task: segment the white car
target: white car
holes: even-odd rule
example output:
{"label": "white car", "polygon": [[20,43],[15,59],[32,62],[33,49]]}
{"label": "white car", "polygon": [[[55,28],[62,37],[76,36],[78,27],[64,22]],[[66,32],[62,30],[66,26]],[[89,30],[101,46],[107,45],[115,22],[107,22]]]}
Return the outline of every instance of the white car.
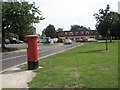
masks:
{"label": "white car", "polygon": [[90,42],[96,42],[99,41],[93,38],[89,38],[85,41]]}
{"label": "white car", "polygon": [[70,39],[66,39],[64,42],[64,44],[72,44],[72,41]]}

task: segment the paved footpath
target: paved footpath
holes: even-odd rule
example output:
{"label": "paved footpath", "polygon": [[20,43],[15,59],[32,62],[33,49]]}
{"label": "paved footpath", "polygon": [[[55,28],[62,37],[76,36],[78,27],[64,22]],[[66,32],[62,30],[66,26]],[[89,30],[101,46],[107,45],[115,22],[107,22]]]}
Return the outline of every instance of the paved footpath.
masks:
{"label": "paved footpath", "polygon": [[4,73],[0,74],[0,77],[2,77],[2,85],[1,83],[2,86],[0,88],[2,87],[3,88],[28,88],[28,87],[27,83],[31,81],[32,79],[36,74],[36,73],[30,70],[29,71],[24,69],[19,69],[21,68],[13,67],[15,68],[10,68],[12,69],[5,71],[7,72],[2,72]]}
{"label": "paved footpath", "polygon": [[[33,78],[34,76],[35,78],[36,73],[31,70],[24,69],[20,69],[18,66],[19,66],[21,65],[19,65],[17,66],[16,66],[13,67],[5,70],[5,71],[0,74],[0,76],[2,79],[1,81],[0,79],[1,84],[0,85],[3,85],[1,86],[0,87],[1,88],[29,88],[27,83],[31,81]],[[76,47],[80,45],[83,45],[81,44],[77,45],[73,47],[68,48],[70,49]],[[61,52],[66,51],[64,50],[68,50],[68,49],[64,49],[60,51]],[[58,53],[60,53],[58,52],[50,54],[48,56]],[[38,67],[41,68],[45,68],[43,67]],[[46,56],[42,58],[48,57]],[[22,65],[24,64],[20,64]]]}

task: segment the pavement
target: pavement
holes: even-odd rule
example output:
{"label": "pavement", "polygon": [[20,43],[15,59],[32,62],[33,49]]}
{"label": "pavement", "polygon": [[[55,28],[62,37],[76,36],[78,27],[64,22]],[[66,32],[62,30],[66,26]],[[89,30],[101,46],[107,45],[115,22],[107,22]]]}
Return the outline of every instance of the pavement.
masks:
{"label": "pavement", "polygon": [[[1,77],[0,82],[1,83],[0,86],[1,84],[0,89],[3,88],[30,88],[28,86],[28,82],[30,82],[36,75],[36,73],[31,70],[24,69],[20,69],[20,66],[19,68],[20,65],[16,65],[18,66],[15,66],[11,68],[7,69],[4,71],[0,73],[0,79]],[[61,51],[56,53],[59,53],[65,51],[65,50]],[[24,64],[20,64],[23,65],[27,63],[22,63]],[[54,54],[50,54],[52,55],[56,54],[55,52]],[[43,67],[38,67],[41,68]],[[75,47],[77,47],[76,45]],[[74,48],[73,46],[72,48]],[[44,56],[43,58],[45,58]]]}
{"label": "pavement", "polygon": [[31,70],[27,70],[18,68],[14,68],[12,69],[11,69],[7,71],[2,73],[2,75],[0,75],[2,78],[2,88],[28,88],[28,87],[27,83],[31,81],[33,78],[34,76],[35,78],[36,73]]}
{"label": "pavement", "polygon": [[[3,88],[29,88],[28,85],[28,84],[36,75],[35,71],[34,73],[33,70],[23,69],[20,68],[20,66],[24,66],[23,65],[28,63],[24,63],[19,65],[18,65],[11,68],[7,69],[4,71],[0,73],[1,80],[0,81],[1,82],[0,86],[1,84],[0,89]],[[41,68],[43,68],[39,66],[39,70]]]}

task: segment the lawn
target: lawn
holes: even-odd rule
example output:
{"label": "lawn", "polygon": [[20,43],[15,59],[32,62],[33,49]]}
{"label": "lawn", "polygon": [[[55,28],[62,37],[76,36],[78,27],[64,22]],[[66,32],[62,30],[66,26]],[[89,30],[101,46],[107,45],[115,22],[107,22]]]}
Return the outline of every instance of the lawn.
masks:
{"label": "lawn", "polygon": [[37,74],[35,78],[29,83],[29,87],[32,88],[118,88],[118,41],[113,41],[113,43],[109,43],[109,51],[105,51],[105,45],[104,41],[100,42],[93,42],[85,43],[81,46],[71,49],[55,55],[47,57],[48,58],[40,59],[39,62],[40,66],[44,67],[41,69],[36,69],[35,71]]}

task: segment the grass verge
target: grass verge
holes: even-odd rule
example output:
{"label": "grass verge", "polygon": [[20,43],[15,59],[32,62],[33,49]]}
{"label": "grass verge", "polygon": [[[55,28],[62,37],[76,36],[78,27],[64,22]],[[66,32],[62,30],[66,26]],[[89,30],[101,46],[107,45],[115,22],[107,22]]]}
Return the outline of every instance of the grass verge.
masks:
{"label": "grass verge", "polygon": [[84,43],[84,45],[80,46],[64,52],[42,59],[39,60],[39,64],[44,68],[40,69],[36,69],[35,71],[37,74],[35,78],[29,83],[29,87],[32,88],[118,88],[118,43],[117,41],[113,41],[113,43],[108,43],[110,51],[105,51],[105,42],[94,42]]}

